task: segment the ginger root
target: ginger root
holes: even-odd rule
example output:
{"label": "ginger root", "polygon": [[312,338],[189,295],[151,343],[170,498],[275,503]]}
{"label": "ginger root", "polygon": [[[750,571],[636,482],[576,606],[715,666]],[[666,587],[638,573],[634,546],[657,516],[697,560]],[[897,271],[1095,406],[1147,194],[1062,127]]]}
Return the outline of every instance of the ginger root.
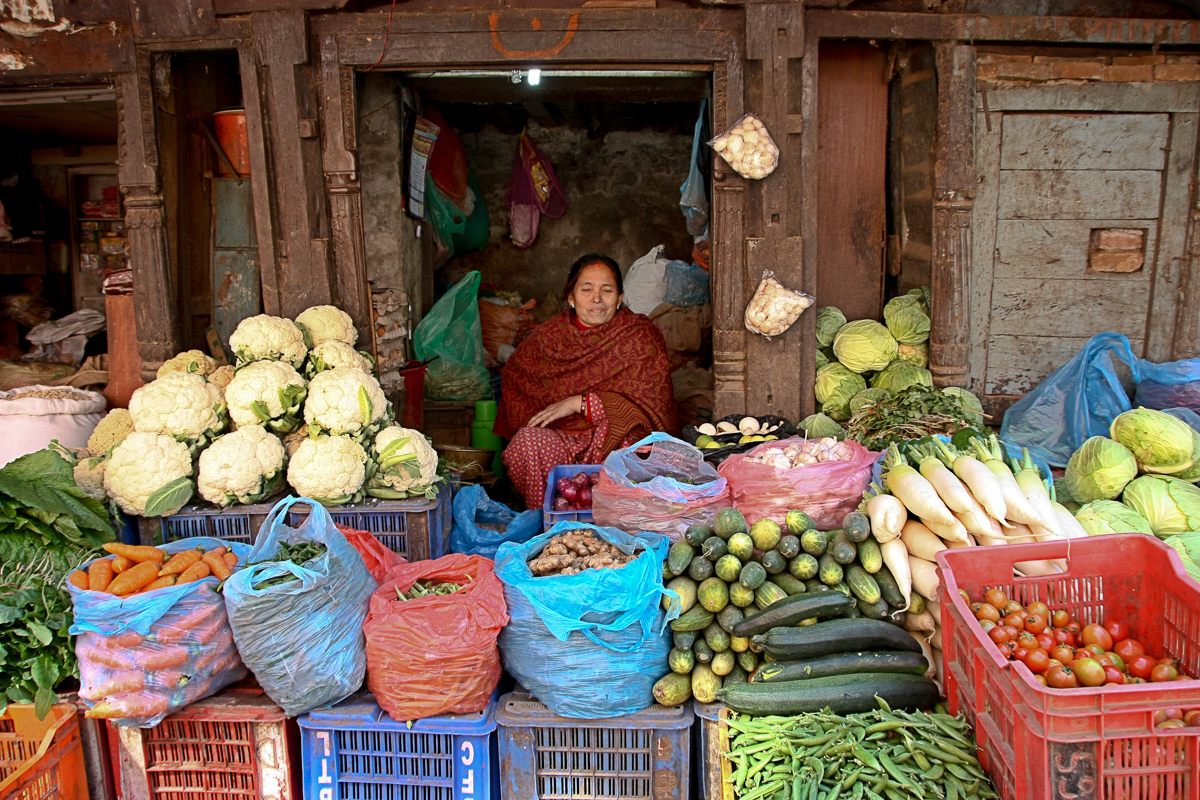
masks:
{"label": "ginger root", "polygon": [[588,569],[619,569],[634,560],[637,555],[627,555],[615,545],[596,536],[593,530],[580,528],[557,535],[547,544],[539,556],[529,562],[530,573],[535,576],[574,575]]}

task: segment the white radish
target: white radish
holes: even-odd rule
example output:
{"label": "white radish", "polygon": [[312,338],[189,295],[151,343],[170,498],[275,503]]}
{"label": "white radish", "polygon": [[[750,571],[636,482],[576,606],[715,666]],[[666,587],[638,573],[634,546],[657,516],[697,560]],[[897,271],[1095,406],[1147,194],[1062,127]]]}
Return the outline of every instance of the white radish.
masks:
{"label": "white radish", "polygon": [[928,606],[926,610],[919,614],[915,614],[910,611],[905,614],[902,626],[906,631],[933,634],[937,629],[937,625],[933,617],[928,611]]}
{"label": "white radish", "polygon": [[995,475],[983,464],[972,456],[960,453],[940,441],[937,446],[942,459],[967,486],[975,498],[990,516],[1007,527],[1007,509],[1002,491]]}
{"label": "white radish", "polygon": [[947,549],[957,549],[978,546],[974,537],[968,533],[967,536],[966,541],[960,542],[946,542]]}
{"label": "white radish", "polygon": [[944,525],[932,520],[927,521],[922,520],[932,533],[944,540],[951,542],[964,543],[970,534],[965,527],[959,520],[956,519],[952,525]]}
{"label": "white radish", "polygon": [[940,630],[942,617],[941,614],[941,605],[939,600],[935,599],[931,599],[926,603],[926,608],[937,622]]}
{"label": "white radish", "polygon": [[915,591],[922,595],[927,600],[937,597],[937,590],[940,583],[936,564],[909,554],[908,560],[912,578],[912,585]]}
{"label": "white radish", "polygon": [[924,677],[932,679],[937,675],[938,665],[934,658],[931,646],[924,633],[919,632],[907,631],[918,643],[921,647],[922,653],[925,657],[929,666],[928,670],[924,673]]}
{"label": "white radish", "polygon": [[891,493],[900,499],[907,509],[922,518],[951,526],[955,519],[930,482],[908,464],[894,443],[890,448],[884,467],[886,471],[885,484]]}
{"label": "white radish", "polygon": [[894,538],[880,544],[882,559],[895,579],[899,589],[905,600],[905,610],[911,607],[912,591],[912,579],[907,548],[899,538]]}
{"label": "white radish", "polygon": [[905,545],[909,553],[928,561],[935,561],[937,552],[947,549],[945,545],[926,525],[916,521],[910,520],[904,526],[901,535],[901,540]]}
{"label": "white radish", "polygon": [[918,467],[919,471],[934,487],[945,504],[952,512],[966,512],[974,503],[974,499],[961,481],[932,451],[917,450],[921,459]]}
{"label": "white radish", "polygon": [[899,537],[903,526],[907,518],[907,510],[899,499],[892,495],[884,493],[882,489],[876,486],[879,492],[867,502],[866,510],[871,522],[872,533],[880,544]]}
{"label": "white radish", "polygon": [[1037,468],[1034,464],[1027,449],[1023,449],[1023,461],[1014,461],[1014,473],[1017,484],[1041,520],[1041,525],[1033,524],[1035,533],[1043,532],[1053,538],[1065,538],[1053,507],[1053,502]]}
{"label": "white radish", "polygon": [[1044,522],[1038,514],[1018,484],[1011,470],[998,453],[1000,446],[994,435],[991,449],[979,439],[973,439],[971,443],[978,455],[980,460],[994,475],[1000,488],[1004,500],[1006,511],[1005,519],[1030,525],[1044,526]]}
{"label": "white radish", "polygon": [[1052,502],[1052,506],[1060,526],[1060,529],[1066,538],[1071,539],[1088,537],[1086,531],[1069,510],[1057,502]]}

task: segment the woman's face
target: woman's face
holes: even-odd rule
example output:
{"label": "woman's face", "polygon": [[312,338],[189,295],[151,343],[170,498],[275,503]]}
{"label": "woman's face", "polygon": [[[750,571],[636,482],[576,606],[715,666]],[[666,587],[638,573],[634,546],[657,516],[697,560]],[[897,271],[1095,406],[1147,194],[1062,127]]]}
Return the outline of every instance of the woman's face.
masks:
{"label": "woman's face", "polygon": [[591,264],[582,269],[569,299],[581,323],[589,327],[598,327],[613,319],[622,300],[610,269],[605,264]]}

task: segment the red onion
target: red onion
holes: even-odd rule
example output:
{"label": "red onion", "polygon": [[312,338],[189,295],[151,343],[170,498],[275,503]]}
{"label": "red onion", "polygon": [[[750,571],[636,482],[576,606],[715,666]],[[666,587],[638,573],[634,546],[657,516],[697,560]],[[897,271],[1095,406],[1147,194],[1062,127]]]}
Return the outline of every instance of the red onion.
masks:
{"label": "red onion", "polygon": [[558,479],[555,484],[556,491],[561,494],[565,488],[572,485],[571,478],[565,476]]}
{"label": "red onion", "polygon": [[598,483],[600,474],[598,470],[597,472],[589,473],[589,485],[594,486]]}
{"label": "red onion", "polygon": [[559,496],[554,499],[552,507],[554,511],[558,512],[570,510],[571,504],[564,496]]}
{"label": "red onion", "polygon": [[561,489],[559,495],[564,498],[569,502],[575,502],[579,491],[577,487],[572,484],[569,484]]}
{"label": "red onion", "polygon": [[590,508],[592,504],[592,489],[586,486],[579,489],[577,496],[577,503],[583,508]]}
{"label": "red onion", "polygon": [[576,487],[581,488],[588,486],[589,482],[588,474],[584,472],[578,472],[571,480]]}

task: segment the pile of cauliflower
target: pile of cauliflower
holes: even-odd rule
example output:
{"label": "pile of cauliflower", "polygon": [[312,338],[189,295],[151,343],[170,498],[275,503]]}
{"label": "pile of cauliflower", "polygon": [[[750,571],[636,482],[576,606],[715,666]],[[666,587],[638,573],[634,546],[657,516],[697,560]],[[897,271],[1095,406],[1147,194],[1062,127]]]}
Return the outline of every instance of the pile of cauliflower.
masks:
{"label": "pile of cauliflower", "polygon": [[260,502],[280,492],[285,482],[299,495],[331,505],[360,501],[366,494],[388,499],[435,495],[437,456],[422,433],[398,426],[374,372],[371,357],[354,350],[358,334],[349,315],[334,306],[310,307],[293,320],[261,314],[242,321],[229,339],[237,365],[222,365],[202,351],[188,350],[162,364],[155,380],[133,392],[128,409],[114,409],[99,423],[75,469],[76,483],[94,499],[109,501],[126,514],[165,517],[176,513],[195,496],[219,507]]}

